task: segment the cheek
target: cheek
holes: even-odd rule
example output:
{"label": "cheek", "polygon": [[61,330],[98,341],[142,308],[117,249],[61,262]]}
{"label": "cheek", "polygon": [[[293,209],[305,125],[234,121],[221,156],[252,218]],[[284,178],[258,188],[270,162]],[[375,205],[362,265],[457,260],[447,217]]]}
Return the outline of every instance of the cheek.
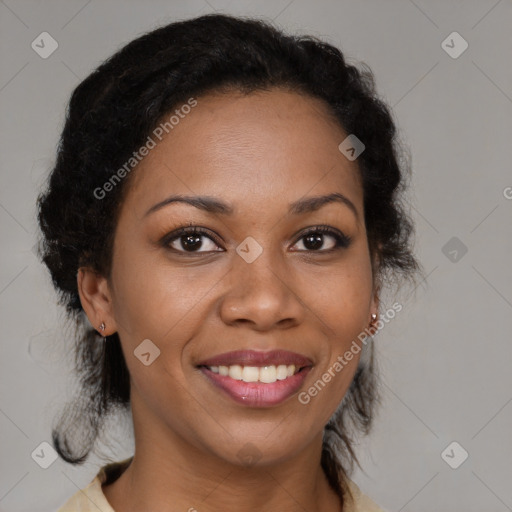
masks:
{"label": "cheek", "polygon": [[358,333],[365,325],[372,293],[371,269],[369,265],[364,265],[364,255],[359,262],[346,261],[331,269],[310,267],[308,272],[299,272],[295,278],[301,298],[311,311],[324,325],[326,334],[330,337],[336,336],[342,339]]}
{"label": "cheek", "polygon": [[318,414],[328,420],[347,391],[354,376],[360,358],[362,343],[360,337],[368,323],[368,314],[372,291],[371,266],[365,264],[365,257],[361,255],[360,260],[350,264],[346,262],[327,276],[324,269],[314,271],[301,278],[301,286],[305,290],[308,286],[311,291],[306,302],[311,309],[318,324],[325,337],[321,347],[321,363],[314,381],[314,387],[306,391],[305,400],[311,400],[313,407],[319,409]]}
{"label": "cheek", "polygon": [[208,290],[212,289],[221,276],[203,266],[178,267],[165,259],[161,253],[154,253],[154,257],[128,250],[116,260],[116,265],[113,269],[113,277],[118,300],[114,301],[114,310],[116,318],[119,322],[119,329],[125,331],[135,341],[147,338],[154,339],[166,343],[168,339],[187,338],[187,332],[192,330],[195,323],[191,320],[208,300]]}

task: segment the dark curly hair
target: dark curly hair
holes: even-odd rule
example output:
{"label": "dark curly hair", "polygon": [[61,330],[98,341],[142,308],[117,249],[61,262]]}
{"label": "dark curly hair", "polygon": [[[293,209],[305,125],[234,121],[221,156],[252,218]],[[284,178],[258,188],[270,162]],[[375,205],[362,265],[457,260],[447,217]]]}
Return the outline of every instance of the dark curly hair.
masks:
{"label": "dark curly hair", "polygon": [[[162,26],[135,39],[105,61],[75,88],[70,100],[54,166],[44,190],[37,199],[38,220],[42,235],[39,240],[38,255],[48,268],[61,305],[65,306],[68,320],[75,326],[75,365],[81,391],[68,403],[52,432],[54,447],[62,458],[72,464],[82,464],[94,448],[107,418],[116,410],[125,412],[130,408],[129,375],[117,333],[110,335],[107,344],[87,321],[77,290],[77,270],[86,265],[104,276],[110,277],[114,233],[121,205],[136,168],[110,192],[108,201],[95,199],[94,191],[108,181],[144,142],[163,118],[189,98],[212,92],[238,91],[245,94],[278,87],[323,100],[334,118],[348,134],[355,134],[367,147],[357,160],[364,191],[364,214],[370,254],[378,257],[379,266],[373,268],[374,281],[380,289],[382,284],[413,282],[424,271],[412,252],[413,224],[406,210],[403,196],[409,165],[402,158],[395,125],[388,107],[376,94],[373,74],[368,67],[349,65],[339,49],[312,36],[288,36],[267,21],[216,14],[211,14]],[[348,422],[365,434],[369,432],[379,395],[372,343],[369,343],[370,357],[360,364],[340,406],[325,428],[321,463],[330,483],[342,502],[356,457]]]}

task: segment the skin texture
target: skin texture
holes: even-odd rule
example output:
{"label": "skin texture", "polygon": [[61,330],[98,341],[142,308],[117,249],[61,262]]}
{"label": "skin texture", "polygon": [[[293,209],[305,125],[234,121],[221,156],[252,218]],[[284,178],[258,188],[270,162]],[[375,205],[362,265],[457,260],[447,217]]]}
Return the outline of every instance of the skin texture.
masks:
{"label": "skin texture", "polygon": [[[131,396],[136,448],[133,462],[118,480],[102,489],[114,509],[126,512],[145,510],[223,510],[338,511],[340,503],[328,484],[320,464],[323,428],[349,388],[359,360],[359,353],[306,406],[300,403],[296,394],[277,406],[256,409],[239,404],[212,385],[195,366],[202,360],[224,352],[241,349],[271,350],[278,348],[299,352],[315,362],[300,392],[309,389],[350,346],[378,310],[364,222],[363,193],[356,161],[350,163],[337,148],[348,134],[328,115],[327,107],[318,99],[279,89],[243,95],[237,92],[197,97],[198,105],[150,152],[134,171],[116,229],[111,280],[83,268],[77,275],[82,305],[95,328],[105,321],[105,335],[118,331],[131,377]],[[146,210],[173,194],[208,195],[232,204],[235,211],[232,215],[211,214],[184,203],[174,203],[146,216]],[[300,199],[337,192],[346,196],[355,205],[357,216],[345,204],[331,202],[317,211],[298,215],[288,214],[289,204]],[[208,229],[221,243],[204,236],[195,253],[187,252],[178,237],[166,248],[159,241],[174,230],[190,224]],[[331,251],[336,239],[326,233],[318,249],[309,249],[303,230],[325,224],[353,238],[349,246]],[[160,356],[148,367],[132,354],[143,339],[150,339],[161,350]],[[249,235],[261,245],[263,253],[250,265],[236,253],[236,247]],[[246,466],[237,454],[248,442],[256,447],[259,458],[253,466]]]}

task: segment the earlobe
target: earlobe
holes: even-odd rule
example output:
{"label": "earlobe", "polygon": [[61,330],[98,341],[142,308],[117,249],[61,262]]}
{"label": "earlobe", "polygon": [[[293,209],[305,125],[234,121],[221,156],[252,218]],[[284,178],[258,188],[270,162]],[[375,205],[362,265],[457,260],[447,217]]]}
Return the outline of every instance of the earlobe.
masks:
{"label": "earlobe", "polygon": [[371,315],[370,324],[371,328],[374,328],[375,324],[379,317],[380,297],[379,299],[380,291],[379,285],[375,286],[372,294],[372,298],[370,306],[370,317]]}
{"label": "earlobe", "polygon": [[[91,324],[98,330],[101,324],[109,326],[109,331],[116,332],[116,327],[112,307],[112,300],[108,284],[107,279],[91,269],[87,267],[80,267],[77,273],[77,286],[80,299],[83,308]],[[103,329],[101,335],[108,335]]]}

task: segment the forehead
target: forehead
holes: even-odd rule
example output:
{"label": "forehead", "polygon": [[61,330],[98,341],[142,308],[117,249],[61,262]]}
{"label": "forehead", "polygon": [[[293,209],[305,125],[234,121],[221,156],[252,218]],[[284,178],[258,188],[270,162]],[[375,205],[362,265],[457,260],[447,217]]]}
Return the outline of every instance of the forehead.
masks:
{"label": "forehead", "polygon": [[357,204],[363,200],[358,165],[346,159],[337,148],[347,135],[339,124],[332,118],[326,104],[318,99],[280,89],[273,89],[244,95],[238,92],[210,94],[196,98],[197,104],[186,114],[181,113],[178,121],[161,140],[153,136],[156,145],[135,169],[130,192],[125,201],[133,203],[139,213],[173,193],[206,195],[221,197],[236,206],[273,203],[292,202],[302,196],[340,191]]}

